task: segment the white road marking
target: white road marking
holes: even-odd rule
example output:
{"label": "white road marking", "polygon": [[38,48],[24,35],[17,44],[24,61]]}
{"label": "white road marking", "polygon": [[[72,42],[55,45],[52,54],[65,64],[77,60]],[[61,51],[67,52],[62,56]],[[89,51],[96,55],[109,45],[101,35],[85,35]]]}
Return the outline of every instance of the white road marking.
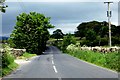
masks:
{"label": "white road marking", "polygon": [[[52,60],[53,68],[56,74],[57,72],[58,74],[58,72],[55,65],[53,58],[53,54],[51,54]],[[51,52],[52,53],[53,53],[52,48],[50,46]],[[58,77],[59,80],[62,80],[62,78]]]}
{"label": "white road marking", "polygon": [[54,71],[57,73],[58,73],[58,72],[55,66],[53,66]]}
{"label": "white road marking", "polygon": [[54,64],[54,61],[52,59],[52,64]]}

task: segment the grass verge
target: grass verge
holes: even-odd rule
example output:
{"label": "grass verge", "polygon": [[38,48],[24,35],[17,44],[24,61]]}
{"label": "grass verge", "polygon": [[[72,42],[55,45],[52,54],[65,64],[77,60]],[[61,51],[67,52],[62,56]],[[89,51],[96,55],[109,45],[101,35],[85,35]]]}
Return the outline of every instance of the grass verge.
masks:
{"label": "grass verge", "polygon": [[75,50],[73,51],[67,51],[67,53],[82,60],[95,64],[99,66],[100,66],[114,70],[120,72],[120,63],[119,65],[120,62],[118,56],[119,58],[120,54],[119,52],[113,52],[105,54],[98,52],[89,51],[85,50]]}
{"label": "grass verge", "polygon": [[[18,64],[14,62],[10,64],[6,67],[4,69],[3,67],[1,71],[2,75],[0,75],[0,77],[1,77],[5,76],[9,74],[13,71],[18,67]],[[36,56],[36,54],[31,54],[26,52],[21,56],[17,58],[20,59],[26,59],[30,58],[34,56]]]}
{"label": "grass verge", "polygon": [[33,54],[26,52],[21,56],[17,58],[20,59],[27,59],[38,55],[34,54]]}
{"label": "grass verge", "polygon": [[9,74],[13,71],[18,67],[18,63],[17,65],[14,61],[13,63],[4,68],[2,68],[2,77],[8,75]]}

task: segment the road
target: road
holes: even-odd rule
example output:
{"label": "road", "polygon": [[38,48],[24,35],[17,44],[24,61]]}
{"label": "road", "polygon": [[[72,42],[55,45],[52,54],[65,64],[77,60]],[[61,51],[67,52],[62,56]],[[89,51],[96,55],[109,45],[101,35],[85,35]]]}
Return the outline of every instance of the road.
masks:
{"label": "road", "polygon": [[[103,80],[116,80],[118,79],[113,79],[118,77],[118,74],[117,73],[110,70],[106,69],[90,64],[78,59],[67,54],[61,54],[63,53],[56,48],[57,47],[51,46],[45,51],[44,55],[41,55],[36,57],[29,61],[30,62],[21,66],[15,71],[11,74],[5,77],[4,79],[11,78],[47,78],[47,79],[48,80],[48,78],[52,78],[50,79],[53,80],[55,79],[60,80],[70,80],[74,79],[75,80],[75,78],[79,80],[81,79],[90,78],[92,78],[88,80],[91,80],[93,78],[96,80],[95,78],[97,78],[97,80],[99,80],[99,78],[107,78],[105,79],[100,79]],[[68,78],[70,79],[67,79]],[[108,78],[110,79],[107,79]]]}

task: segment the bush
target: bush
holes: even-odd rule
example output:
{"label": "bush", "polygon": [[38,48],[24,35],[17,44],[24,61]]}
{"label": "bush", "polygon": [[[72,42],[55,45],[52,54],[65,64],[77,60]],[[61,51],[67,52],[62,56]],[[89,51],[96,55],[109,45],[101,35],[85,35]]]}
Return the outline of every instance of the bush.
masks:
{"label": "bush", "polygon": [[65,51],[68,45],[72,44],[76,44],[76,42],[75,37],[70,34],[66,34],[68,35],[63,38],[62,47],[62,51],[66,52]]}
{"label": "bush", "polygon": [[8,45],[4,45],[4,47],[3,47],[5,51],[2,55],[2,73],[1,71],[2,75],[0,75],[0,76],[4,76],[8,74],[16,68],[17,68],[18,65],[15,63],[14,62],[15,57],[13,56],[10,50],[10,47]]}
{"label": "bush", "polygon": [[4,68],[8,66],[10,64],[14,62],[14,56],[10,54],[4,53],[2,56],[2,68]]}
{"label": "bush", "polygon": [[5,46],[4,50],[5,48],[5,53],[2,54],[2,68],[4,68],[8,66],[8,65],[13,63],[14,61],[14,57],[11,53],[10,49],[9,51],[9,46]]}
{"label": "bush", "polygon": [[12,63],[5,68],[2,69],[2,77],[12,72],[12,71],[18,67],[18,64],[17,64],[13,62],[14,63]]}

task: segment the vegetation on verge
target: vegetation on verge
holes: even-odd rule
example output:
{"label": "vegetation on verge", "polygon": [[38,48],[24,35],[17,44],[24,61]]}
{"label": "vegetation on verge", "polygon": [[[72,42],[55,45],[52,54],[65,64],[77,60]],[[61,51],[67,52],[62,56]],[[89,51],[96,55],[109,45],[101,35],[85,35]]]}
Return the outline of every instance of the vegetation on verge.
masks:
{"label": "vegetation on verge", "polygon": [[[14,62],[15,58],[11,51],[10,52],[10,47],[8,45],[4,45],[3,47],[5,51],[2,55],[2,67],[0,69],[1,69],[0,74],[1,72],[1,77],[5,76],[9,74],[18,67],[18,66],[19,65]],[[36,56],[36,54],[32,54],[25,52],[23,55],[18,57],[20,59],[26,59],[30,58],[34,56]]]}
{"label": "vegetation on verge", "polygon": [[13,71],[18,67],[18,64],[14,62],[10,64],[6,67],[2,68],[2,77],[9,74]]}
{"label": "vegetation on verge", "polygon": [[113,52],[105,54],[104,53],[96,52],[85,50],[80,50],[80,47],[76,47],[76,46],[72,44],[68,46],[66,50],[67,53],[73,56],[86,61],[92,63],[93,63],[100,66],[105,67],[110,69],[115,70],[120,72],[120,63],[119,65],[120,61],[119,60],[120,52]]}
{"label": "vegetation on verge", "polygon": [[18,64],[17,65],[14,61],[15,58],[10,50],[10,47],[8,45],[4,45],[3,47],[5,51],[4,55],[3,53],[2,56],[2,75],[0,76],[4,76],[8,74],[12,71],[17,68]]}
{"label": "vegetation on verge", "polygon": [[23,55],[18,57],[18,59],[27,59],[38,55],[35,54],[32,54],[27,52],[26,51]]}

